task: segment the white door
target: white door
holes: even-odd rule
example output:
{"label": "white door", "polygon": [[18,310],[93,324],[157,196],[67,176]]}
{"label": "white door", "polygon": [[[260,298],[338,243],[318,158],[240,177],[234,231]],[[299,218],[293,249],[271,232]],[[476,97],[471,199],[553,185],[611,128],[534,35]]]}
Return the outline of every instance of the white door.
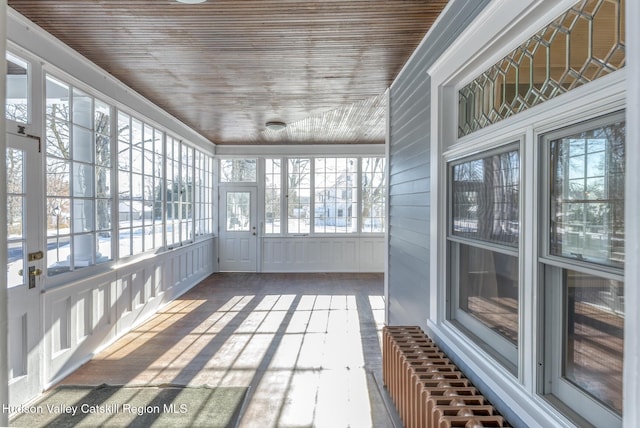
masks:
{"label": "white door", "polygon": [[232,271],[255,272],[257,268],[257,233],[256,188],[250,187],[223,187],[220,191],[220,206],[219,271]]}
{"label": "white door", "polygon": [[38,140],[7,134],[7,149],[6,153],[7,173],[6,181],[7,193],[8,262],[7,267],[8,303],[8,337],[9,401],[11,405],[18,405],[36,396],[42,391],[40,371],[42,342],[40,296],[44,258],[43,239],[40,233],[42,222],[42,174],[41,156]]}

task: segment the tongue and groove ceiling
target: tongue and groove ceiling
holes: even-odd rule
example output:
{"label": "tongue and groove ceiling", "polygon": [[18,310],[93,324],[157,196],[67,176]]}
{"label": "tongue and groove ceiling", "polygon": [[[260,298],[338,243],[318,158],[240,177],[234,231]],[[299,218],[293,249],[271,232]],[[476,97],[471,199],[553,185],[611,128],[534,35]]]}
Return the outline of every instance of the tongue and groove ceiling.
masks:
{"label": "tongue and groove ceiling", "polygon": [[[352,1],[330,0],[307,1],[293,0],[210,0],[200,4],[183,4],[173,0],[9,0],[8,5],[216,144],[317,144],[384,143],[386,130],[386,90],[446,5],[447,0],[360,0]],[[280,131],[266,130],[267,121],[284,121],[288,127]]]}

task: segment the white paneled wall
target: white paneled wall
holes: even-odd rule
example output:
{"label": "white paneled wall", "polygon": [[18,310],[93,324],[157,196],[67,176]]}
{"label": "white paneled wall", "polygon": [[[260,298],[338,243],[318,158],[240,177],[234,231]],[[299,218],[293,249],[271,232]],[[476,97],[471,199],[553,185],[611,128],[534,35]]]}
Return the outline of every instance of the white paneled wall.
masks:
{"label": "white paneled wall", "polygon": [[384,272],[384,250],[385,240],[384,236],[369,237],[314,237],[306,236],[304,237],[271,237],[263,238],[262,256],[263,261],[262,272]]}
{"label": "white paneled wall", "polygon": [[56,288],[45,290],[42,301],[44,318],[44,385],[49,387],[90,359],[95,353],[151,316],[161,307],[185,292],[217,270],[216,261],[216,240],[212,238],[115,268],[108,272]]}

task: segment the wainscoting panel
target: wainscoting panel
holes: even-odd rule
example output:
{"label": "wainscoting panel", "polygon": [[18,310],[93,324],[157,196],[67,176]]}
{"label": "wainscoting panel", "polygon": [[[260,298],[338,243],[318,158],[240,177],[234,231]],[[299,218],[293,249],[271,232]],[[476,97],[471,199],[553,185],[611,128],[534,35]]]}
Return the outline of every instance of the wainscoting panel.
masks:
{"label": "wainscoting panel", "polygon": [[68,284],[44,290],[42,297],[44,316],[44,338],[43,342],[44,380],[43,389],[51,386],[90,359],[97,352],[153,315],[161,307],[185,292],[216,271],[216,250],[215,239],[211,238],[113,268],[109,271]]}
{"label": "wainscoting panel", "polygon": [[359,236],[351,237],[307,237],[267,237],[262,239],[262,251],[263,259],[262,272],[384,272],[384,236],[366,237]]}

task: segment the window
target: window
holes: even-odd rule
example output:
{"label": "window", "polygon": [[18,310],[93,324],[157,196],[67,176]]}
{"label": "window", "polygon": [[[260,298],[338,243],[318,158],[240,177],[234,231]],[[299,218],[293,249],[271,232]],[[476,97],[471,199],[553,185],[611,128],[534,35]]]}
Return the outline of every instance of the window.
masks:
{"label": "window", "polygon": [[118,115],[118,126],[119,132],[118,145],[119,251],[120,258],[163,247],[163,214],[162,210],[163,200],[163,132],[119,110]]}
{"label": "window", "polygon": [[356,231],[357,221],[357,167],[358,163],[356,158],[316,158],[314,172],[314,233],[344,233]]}
{"label": "window", "polygon": [[194,207],[193,165],[194,159],[194,149],[172,137],[167,136],[167,180],[166,209],[167,223],[166,238],[168,246],[182,245],[193,240],[194,221],[193,217]]}
{"label": "window", "polygon": [[29,67],[27,62],[16,56],[7,52],[6,57],[7,65],[6,84],[5,117],[10,120],[25,124],[29,122]]}
{"label": "window", "polygon": [[147,124],[143,125],[143,194],[142,209],[143,237],[144,251],[163,247],[162,207],[163,185],[163,144],[162,137],[163,133]]}
{"label": "window", "polygon": [[542,139],[543,160],[547,168],[545,219],[549,233],[542,237],[544,251],[541,258],[544,270],[545,320],[545,354],[544,393],[555,396],[597,426],[618,426],[622,410],[622,376],[624,317],[624,192],[625,132],[624,113],[619,113],[545,135]]}
{"label": "window", "polygon": [[212,233],[213,227],[213,162],[212,157],[196,149],[195,168],[195,178],[196,176],[195,186],[197,198],[196,199],[196,212],[197,216],[196,231],[196,236],[200,236]]}
{"label": "window", "polygon": [[624,67],[625,59],[624,0],[582,0],[547,26],[534,35],[459,91],[459,117],[458,136],[464,136],[530,108]]}
{"label": "window", "polygon": [[519,294],[519,210],[520,158],[516,144],[508,147],[450,163],[450,221],[448,238],[450,251],[450,275],[452,299],[451,317],[500,360],[514,373],[517,366],[517,357],[519,322],[518,318]]}
{"label": "window", "polygon": [[123,112],[118,112],[118,210],[119,228],[118,232],[119,250],[119,257],[121,258],[140,253],[144,251],[144,236],[143,232],[144,206],[143,195],[144,191],[143,180],[143,129],[141,121]]}
{"label": "window", "polygon": [[550,163],[552,170],[552,177],[550,203],[551,234],[549,251],[551,255],[619,267],[623,267],[624,243],[624,124],[616,123],[567,136],[550,141]]}
{"label": "window", "polygon": [[168,135],[166,138],[166,193],[165,197],[166,207],[166,229],[165,238],[167,247],[171,247],[180,242],[179,233],[180,173],[180,144],[178,140]]}
{"label": "window", "polygon": [[[265,234],[305,234],[309,233],[322,234],[353,233],[383,233],[385,229],[386,198],[385,161],[383,157],[319,157],[305,158],[265,159],[264,181],[265,185]],[[280,210],[286,210],[286,229],[282,223],[283,217]]]}
{"label": "window", "polygon": [[55,248],[55,259],[48,260],[48,275],[54,275],[109,261],[113,258],[111,246],[111,215],[113,199],[111,192],[111,131],[110,126],[111,106],[51,76],[46,77],[46,200],[48,248]]}
{"label": "window", "polygon": [[193,179],[194,149],[185,144],[181,144],[181,170],[182,174],[181,179],[181,195],[180,199],[181,203],[180,212],[181,233],[180,237],[181,243],[189,242],[193,241],[194,220],[193,216],[194,210],[194,186]]}
{"label": "window", "polygon": [[385,232],[386,191],[385,168],[385,159],[381,157],[372,157],[370,158],[362,158],[361,162],[362,168],[362,198],[361,209],[362,221],[361,232]]}
{"label": "window", "polygon": [[226,183],[256,182],[256,173],[257,159],[220,159],[221,171],[221,182]]}
{"label": "window", "polygon": [[310,211],[311,199],[311,159],[296,158],[294,159],[288,159],[287,186],[287,217],[288,215],[287,228],[288,232],[294,234],[302,234],[310,232],[310,219],[311,215]]}
{"label": "window", "polygon": [[276,234],[281,232],[281,171],[282,159],[265,159],[265,226],[264,228],[265,234]]}

